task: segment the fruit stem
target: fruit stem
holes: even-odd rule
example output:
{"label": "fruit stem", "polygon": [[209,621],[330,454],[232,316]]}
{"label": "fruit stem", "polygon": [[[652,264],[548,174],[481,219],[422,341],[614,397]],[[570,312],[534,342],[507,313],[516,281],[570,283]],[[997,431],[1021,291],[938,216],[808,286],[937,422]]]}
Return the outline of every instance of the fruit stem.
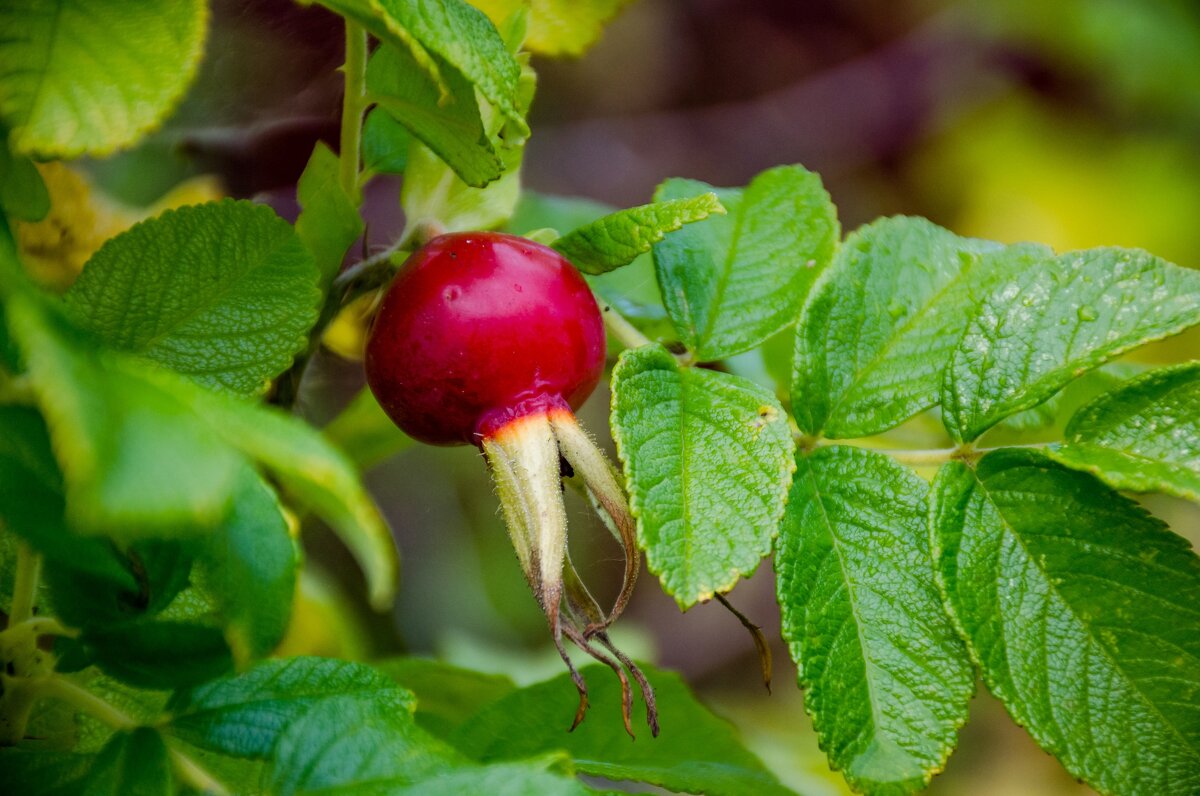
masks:
{"label": "fruit stem", "polygon": [[362,26],[347,19],[345,23],[345,62],[342,68],[344,80],[344,90],[339,145],[339,178],[342,188],[357,207],[361,202],[361,192],[359,181],[362,120],[366,102],[365,82],[367,47],[367,33]]}

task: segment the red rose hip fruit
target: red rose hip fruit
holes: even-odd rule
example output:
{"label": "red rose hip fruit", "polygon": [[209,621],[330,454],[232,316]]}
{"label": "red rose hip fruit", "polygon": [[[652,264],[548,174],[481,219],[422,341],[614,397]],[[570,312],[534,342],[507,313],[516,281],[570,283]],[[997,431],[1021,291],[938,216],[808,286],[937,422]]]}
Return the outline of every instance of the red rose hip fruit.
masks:
{"label": "red rose hip fruit", "polygon": [[[624,609],[636,581],[639,564],[635,525],[619,472],[577,422],[572,412],[586,400],[602,376],[605,358],[605,325],[588,285],[571,264],[556,251],[524,238],[492,232],[442,234],[409,256],[387,291],[367,339],[365,366],[368,385],[389,417],[408,435],[433,445],[473,444],[482,449],[500,500],[505,524],[525,577],[546,617],[554,644],[571,674],[580,698],[573,727],[583,718],[588,706],[587,686],[565,650],[564,638],[614,670],[622,686],[622,720],[631,736],[632,692],[626,670],[641,689],[652,734],[659,731],[653,689],[635,663],[614,646],[606,631]],[[562,461],[568,462],[570,482],[588,497],[624,549],[626,572],[611,611],[605,612],[587,590],[567,556],[567,519],[563,501]]]}
{"label": "red rose hip fruit", "polygon": [[602,317],[588,285],[571,264],[556,251],[524,238],[498,233],[476,232],[440,235],[415,252],[402,266],[383,300],[367,342],[365,366],[368,383],[383,409],[408,435],[433,445],[476,444],[516,418],[557,408],[578,408],[594,389],[602,375],[605,358],[605,335]]}

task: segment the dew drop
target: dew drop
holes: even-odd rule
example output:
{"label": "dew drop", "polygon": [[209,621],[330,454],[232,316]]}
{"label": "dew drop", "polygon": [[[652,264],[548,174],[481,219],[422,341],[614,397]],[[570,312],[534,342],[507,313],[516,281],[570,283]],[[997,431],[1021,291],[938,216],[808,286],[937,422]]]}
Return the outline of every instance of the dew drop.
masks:
{"label": "dew drop", "polygon": [[1097,310],[1089,305],[1083,305],[1077,309],[1077,315],[1080,320],[1087,322],[1096,320],[1098,316]]}
{"label": "dew drop", "polygon": [[443,294],[444,299],[449,302],[453,302],[461,297],[461,288],[455,284],[446,288]]}

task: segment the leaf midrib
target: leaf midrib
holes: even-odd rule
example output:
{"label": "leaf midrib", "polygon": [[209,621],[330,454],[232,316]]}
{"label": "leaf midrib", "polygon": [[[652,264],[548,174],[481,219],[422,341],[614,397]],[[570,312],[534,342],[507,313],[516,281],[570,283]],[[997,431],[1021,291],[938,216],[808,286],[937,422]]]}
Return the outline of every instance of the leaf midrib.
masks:
{"label": "leaf midrib", "polygon": [[864,676],[869,698],[873,734],[881,733],[880,711],[876,694],[873,674],[878,671],[878,666],[871,659],[862,630],[863,622],[858,610],[855,585],[848,575],[842,550],[824,501],[821,488],[810,460],[806,456],[805,461],[808,471],[808,476],[813,486],[813,495],[820,510],[822,520],[832,542],[831,546],[836,556],[843,583],[845,584],[852,615],[854,618],[856,634],[864,663]]}

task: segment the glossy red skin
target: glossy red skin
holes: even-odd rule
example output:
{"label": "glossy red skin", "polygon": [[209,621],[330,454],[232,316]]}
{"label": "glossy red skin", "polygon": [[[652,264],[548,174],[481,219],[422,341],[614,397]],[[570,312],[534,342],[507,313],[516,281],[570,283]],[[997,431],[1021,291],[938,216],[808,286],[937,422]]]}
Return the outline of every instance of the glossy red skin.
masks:
{"label": "glossy red skin", "polygon": [[552,249],[518,236],[478,232],[447,234],[434,239],[409,257],[388,289],[368,337],[365,362],[368,385],[389,417],[408,435],[434,445],[476,444],[516,418],[565,406],[577,409],[595,388],[602,374],[605,358],[605,334],[601,314],[587,283],[568,261]]}

